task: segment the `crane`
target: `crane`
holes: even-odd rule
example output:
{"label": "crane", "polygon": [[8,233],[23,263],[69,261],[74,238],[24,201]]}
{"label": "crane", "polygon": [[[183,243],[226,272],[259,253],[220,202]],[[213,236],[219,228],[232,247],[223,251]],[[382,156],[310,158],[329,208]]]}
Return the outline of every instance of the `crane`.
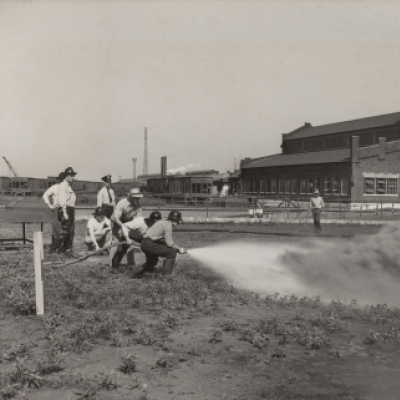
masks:
{"label": "crane", "polygon": [[6,157],[3,156],[4,161],[5,161],[9,168],[12,173],[13,173],[14,177],[17,177],[17,175],[15,171],[10,163],[6,158]]}

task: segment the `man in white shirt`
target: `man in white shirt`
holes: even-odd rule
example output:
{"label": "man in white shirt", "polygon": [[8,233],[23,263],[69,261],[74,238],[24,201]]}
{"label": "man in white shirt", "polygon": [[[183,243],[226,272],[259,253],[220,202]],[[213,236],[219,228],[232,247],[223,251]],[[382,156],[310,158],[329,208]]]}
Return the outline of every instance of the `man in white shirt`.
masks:
{"label": "man in white shirt", "polygon": [[[52,212],[52,243],[59,238],[61,229],[61,225],[58,219],[58,214],[57,210],[58,204],[57,198],[58,190],[59,183],[57,183],[48,188],[42,197],[45,203],[50,209]],[[56,178],[61,182],[64,178],[64,171]]]}
{"label": "man in white shirt", "polygon": [[111,225],[111,221],[107,217],[103,215],[101,207],[97,207],[94,212],[92,218],[90,218],[87,224],[87,234],[85,238],[85,242],[89,249],[90,250],[99,250],[102,248],[111,244],[112,238]]}
{"label": "man in white shirt", "polygon": [[315,196],[310,199],[310,208],[313,214],[314,222],[314,232],[316,233],[320,233],[321,231],[321,226],[320,221],[321,217],[321,213],[324,207],[325,207],[324,202],[321,196],[320,195],[319,190],[315,190],[314,195]]}
{"label": "man in white shirt", "polygon": [[115,197],[115,193],[111,186],[111,175],[107,175],[102,178],[104,185],[102,189],[98,192],[97,199],[97,207],[102,207],[103,215],[107,217],[107,218],[111,218],[115,208],[116,204]]}
{"label": "man in white shirt", "polygon": [[[115,207],[112,217],[113,226],[112,227],[113,237],[119,242],[126,242],[126,243],[118,245],[117,248],[112,248],[110,252],[110,263],[112,267],[112,272],[116,273],[124,255],[126,254],[129,247],[132,243],[132,239],[129,237],[128,230],[124,229],[123,225],[133,220],[134,218],[142,216],[142,208],[139,200],[143,197],[143,195],[138,188],[132,188],[127,197],[120,200]],[[133,250],[130,255],[130,264],[135,265],[134,255]]]}
{"label": "man in white shirt", "polygon": [[60,253],[66,253],[67,250],[69,255],[72,250],[75,226],[75,212],[76,196],[71,186],[72,183],[77,173],[73,169],[71,166],[64,171],[64,180],[59,184],[58,189],[57,198],[59,208],[58,209],[58,219],[61,223],[61,231],[60,238],[54,242],[53,249],[58,251]]}

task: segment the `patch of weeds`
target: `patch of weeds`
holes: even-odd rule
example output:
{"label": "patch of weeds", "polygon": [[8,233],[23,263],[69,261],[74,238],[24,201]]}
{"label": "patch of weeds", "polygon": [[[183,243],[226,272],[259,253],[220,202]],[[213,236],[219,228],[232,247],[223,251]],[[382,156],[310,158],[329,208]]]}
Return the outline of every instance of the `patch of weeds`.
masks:
{"label": "patch of weeds", "polygon": [[211,337],[209,340],[210,343],[217,343],[222,341],[222,336],[223,332],[221,328],[214,328],[211,333]]}
{"label": "patch of weeds", "polygon": [[27,362],[27,358],[23,358],[17,357],[15,366],[13,370],[9,374],[9,382],[12,384],[19,384],[24,387],[28,387],[33,389],[37,389],[41,387],[44,379],[37,375],[37,371]]}
{"label": "patch of weeds", "polygon": [[122,357],[121,358],[122,363],[118,368],[119,371],[125,374],[129,375],[137,371],[137,364],[135,360],[136,355],[128,354],[127,354]]}
{"label": "patch of weeds", "polygon": [[296,338],[298,343],[306,347],[306,349],[313,350],[317,350],[323,347],[330,346],[330,343],[323,331],[317,328],[311,329],[299,329],[297,327],[294,334]]}
{"label": "patch of weeds", "polygon": [[378,333],[371,329],[366,337],[363,342],[366,344],[370,345],[374,344],[378,341],[379,333]]}
{"label": "patch of weeds", "polygon": [[41,375],[49,375],[53,373],[59,372],[64,370],[63,364],[64,360],[61,357],[51,352],[47,355],[47,357],[42,358],[41,357],[37,363],[37,372]]}
{"label": "patch of weeds", "polygon": [[2,358],[10,362],[15,361],[17,357],[23,358],[29,356],[31,352],[31,350],[34,345],[33,343],[28,343],[30,344],[19,344],[14,346],[3,355]]}

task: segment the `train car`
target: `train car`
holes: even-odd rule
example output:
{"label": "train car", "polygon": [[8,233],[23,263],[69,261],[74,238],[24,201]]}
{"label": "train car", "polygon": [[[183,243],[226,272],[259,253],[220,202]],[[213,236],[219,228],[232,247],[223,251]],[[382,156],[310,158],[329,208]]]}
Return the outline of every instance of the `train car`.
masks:
{"label": "train car", "polygon": [[159,178],[152,178],[147,181],[147,192],[151,194],[153,197],[157,197],[165,199],[169,199],[198,202],[207,200],[212,197],[213,185],[213,176],[198,176],[194,175],[190,176],[182,175],[171,175]]}
{"label": "train car", "polygon": [[11,186],[10,191],[11,195],[18,196],[40,196],[46,191],[47,187],[47,180],[43,178],[19,177],[12,177],[11,180]]}
{"label": "train car", "polygon": [[5,194],[10,193],[11,182],[11,178],[10,177],[0,176],[0,193]]}

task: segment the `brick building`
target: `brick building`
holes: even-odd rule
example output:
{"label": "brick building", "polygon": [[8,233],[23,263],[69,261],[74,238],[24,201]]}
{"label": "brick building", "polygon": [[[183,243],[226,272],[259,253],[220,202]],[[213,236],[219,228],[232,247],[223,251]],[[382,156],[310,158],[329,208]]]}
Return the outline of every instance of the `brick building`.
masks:
{"label": "brick building", "polygon": [[400,202],[399,191],[400,163],[400,113],[395,113],[314,127],[308,123],[292,132],[282,135],[282,153],[265,157],[243,160],[241,164],[241,184],[244,194],[265,198],[286,197],[292,199],[306,200],[318,188],[326,201],[339,201],[355,203],[391,203]]}

